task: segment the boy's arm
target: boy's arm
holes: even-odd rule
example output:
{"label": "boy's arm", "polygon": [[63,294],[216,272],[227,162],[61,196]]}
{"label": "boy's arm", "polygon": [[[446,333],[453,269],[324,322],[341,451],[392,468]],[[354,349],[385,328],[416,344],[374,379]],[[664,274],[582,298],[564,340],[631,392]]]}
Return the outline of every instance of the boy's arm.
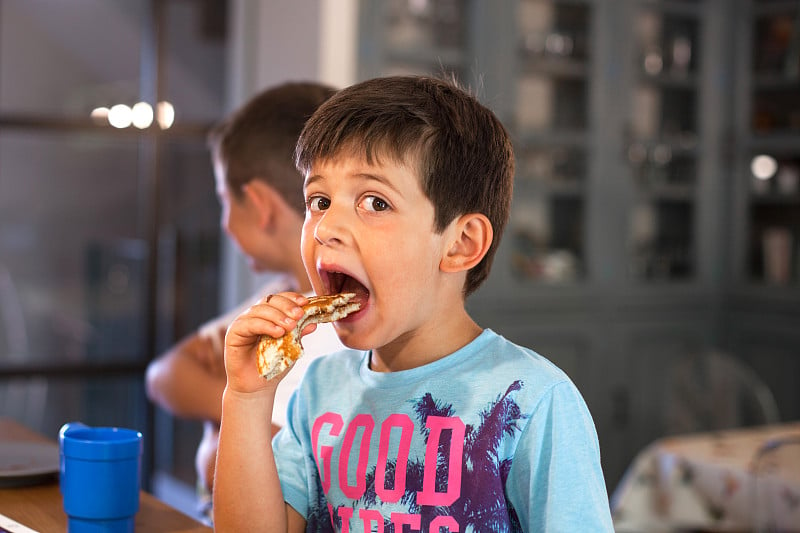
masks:
{"label": "boy's arm", "polygon": [[271,396],[268,392],[258,394],[242,393],[226,389],[223,398],[223,421],[220,431],[214,487],[214,528],[219,531],[288,531],[288,520],[271,445],[272,429],[269,421],[274,395],[274,389]]}
{"label": "boy's arm", "polygon": [[266,396],[262,398],[242,396],[227,390],[223,398],[224,421],[220,433],[214,489],[214,517],[215,531],[253,531],[301,533],[305,531],[305,519],[284,501],[271,444],[271,425],[264,413],[266,406],[272,403]]}
{"label": "boy's arm", "polygon": [[610,507],[601,466],[598,441],[591,415],[581,395],[572,383],[564,381],[552,387],[538,404],[520,438],[507,481],[508,494],[525,531],[579,531],[587,533],[613,533]]}
{"label": "boy's arm", "polygon": [[[148,397],[164,409],[181,418],[198,419],[219,423],[221,415],[221,400],[226,381],[223,364],[223,356],[220,350],[214,348],[222,342],[216,343],[210,336],[194,333],[181,341],[173,348],[149,364],[146,375],[146,384]],[[224,336],[224,329],[220,329],[215,335]]]}
{"label": "boy's arm", "polygon": [[302,532],[306,522],[284,502],[271,442],[273,433],[271,419],[277,385],[283,375],[267,381],[259,375],[256,363],[256,347],[261,334],[279,337],[292,328],[303,312],[299,305],[307,301],[301,294],[285,293],[270,298],[270,303],[255,304],[233,322],[226,336],[225,359],[227,382],[222,401],[222,413],[214,488],[214,517],[215,531],[241,531],[260,530],[274,532]]}

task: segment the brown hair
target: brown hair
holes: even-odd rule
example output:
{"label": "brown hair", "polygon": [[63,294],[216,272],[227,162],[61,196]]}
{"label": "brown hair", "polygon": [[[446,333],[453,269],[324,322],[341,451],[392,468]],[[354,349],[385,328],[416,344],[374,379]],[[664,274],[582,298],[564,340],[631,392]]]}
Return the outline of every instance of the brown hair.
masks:
{"label": "brown hair", "polygon": [[465,297],[474,292],[487,277],[509,215],[513,187],[514,157],[510,138],[497,117],[474,97],[450,81],[418,76],[398,76],[368,80],[342,90],[320,107],[307,123],[297,144],[296,163],[299,170],[307,175],[315,161],[334,157],[348,149],[363,157],[371,164],[381,156],[389,157],[399,163],[411,164],[416,167],[423,191],[435,207],[435,231],[442,232],[455,218],[468,213],[483,213],[491,222],[495,237],[485,257],[468,273],[464,288]]}
{"label": "brown hair", "polygon": [[305,210],[302,187],[303,181],[292,161],[296,143],[306,121],[320,105],[336,92],[333,88],[314,82],[289,82],[261,92],[213,128],[208,134],[208,144],[214,158],[222,162],[226,169],[226,182],[232,193],[238,196],[242,194],[242,186],[254,179],[260,179],[278,191],[288,204],[301,213]]}

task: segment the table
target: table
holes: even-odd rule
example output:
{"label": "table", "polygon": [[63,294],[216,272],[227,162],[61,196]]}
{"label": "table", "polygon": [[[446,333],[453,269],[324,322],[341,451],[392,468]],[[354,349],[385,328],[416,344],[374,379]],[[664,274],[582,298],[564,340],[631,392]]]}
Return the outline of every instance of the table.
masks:
{"label": "table", "polygon": [[[800,439],[800,422],[782,424],[662,438],[654,442],[639,453],[614,492],[611,501],[615,530],[619,532],[707,531],[752,531],[754,524],[754,460],[764,445],[777,439]],[[775,502],[777,519],[786,527],[780,531],[800,531],[800,455],[791,459],[799,464],[780,470],[781,501]]]}
{"label": "table", "polygon": [[[66,531],[67,519],[62,506],[62,498],[57,481],[26,487],[0,488],[0,513],[32,529],[45,533]],[[158,533],[162,532],[189,533],[212,532],[211,528],[205,526],[147,493],[142,491],[140,495],[140,509],[136,516],[135,526],[136,531]],[[0,440],[19,442],[54,442],[9,418],[0,417]]]}

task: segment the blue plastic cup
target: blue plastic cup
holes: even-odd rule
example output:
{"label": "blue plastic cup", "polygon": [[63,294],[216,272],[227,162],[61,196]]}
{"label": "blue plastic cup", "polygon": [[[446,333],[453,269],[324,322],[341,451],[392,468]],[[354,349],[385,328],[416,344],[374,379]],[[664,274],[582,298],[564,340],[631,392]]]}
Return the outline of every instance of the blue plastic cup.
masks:
{"label": "blue plastic cup", "polygon": [[68,533],[134,533],[135,515],[139,509],[139,498],[141,483],[142,434],[136,430],[108,427],[91,427],[74,422],[63,425],[59,433],[60,457],[60,487],[63,498],[63,506],[68,518]]}

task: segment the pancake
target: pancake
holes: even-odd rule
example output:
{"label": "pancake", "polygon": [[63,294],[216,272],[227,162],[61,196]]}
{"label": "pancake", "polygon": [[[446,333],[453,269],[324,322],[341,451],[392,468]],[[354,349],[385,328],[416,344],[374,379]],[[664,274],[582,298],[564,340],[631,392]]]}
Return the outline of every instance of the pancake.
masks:
{"label": "pancake", "polygon": [[356,311],[360,308],[360,302],[350,301],[356,296],[353,292],[332,295],[316,296],[308,298],[308,303],[303,306],[304,314],[293,329],[278,339],[265,335],[260,336],[257,348],[257,362],[259,374],[266,379],[271,379],[292,366],[303,354],[303,347],[301,341],[301,333],[305,326],[312,323],[332,322],[343,318]]}

